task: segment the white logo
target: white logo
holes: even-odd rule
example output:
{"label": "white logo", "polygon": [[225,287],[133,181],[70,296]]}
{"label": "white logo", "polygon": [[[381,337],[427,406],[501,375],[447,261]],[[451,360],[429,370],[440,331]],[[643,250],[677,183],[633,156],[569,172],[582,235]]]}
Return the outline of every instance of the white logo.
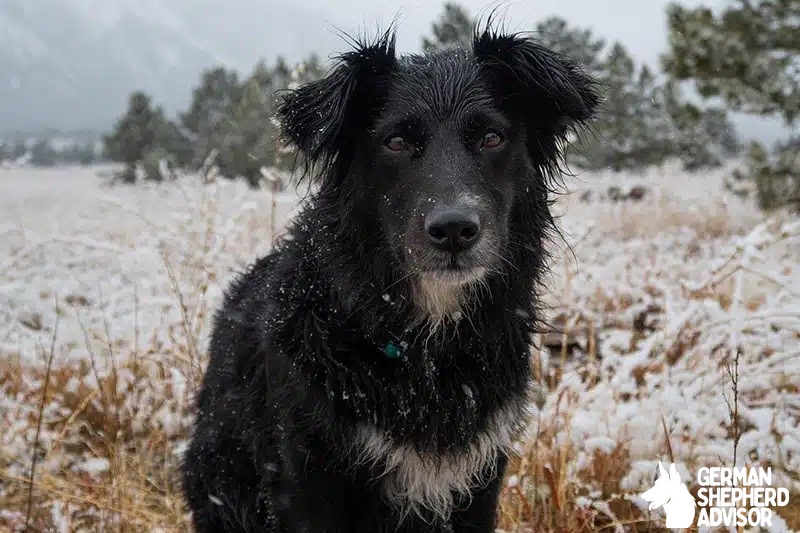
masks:
{"label": "white logo", "polygon": [[772,468],[748,467],[701,467],[697,473],[697,501],[682,481],[674,463],[667,472],[659,461],[659,475],[653,487],[640,496],[649,503],[650,510],[663,507],[666,517],[666,528],[688,528],[692,526],[698,505],[699,511],[697,527],[715,527],[719,526],[734,527],[772,527],[772,508],[786,506],[789,501],[788,488],[772,487]]}
{"label": "white logo", "polygon": [[686,485],[682,482],[674,463],[670,465],[668,473],[659,461],[659,475],[653,487],[641,495],[643,499],[650,503],[649,509],[653,510],[663,506],[666,517],[666,528],[688,528],[692,525],[695,514],[695,499],[689,492]]}

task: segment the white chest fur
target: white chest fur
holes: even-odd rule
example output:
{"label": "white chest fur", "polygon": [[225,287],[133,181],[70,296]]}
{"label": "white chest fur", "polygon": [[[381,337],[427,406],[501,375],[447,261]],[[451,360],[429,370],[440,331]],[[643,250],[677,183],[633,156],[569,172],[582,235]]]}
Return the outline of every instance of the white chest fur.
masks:
{"label": "white chest fur", "polygon": [[437,455],[421,453],[411,445],[395,443],[379,429],[371,425],[360,425],[357,434],[357,455],[359,464],[384,464],[385,468],[381,475],[386,499],[399,507],[404,515],[410,512],[420,513],[425,508],[446,520],[453,509],[456,494],[469,497],[473,488],[483,483],[487,475],[491,473],[500,453],[509,449],[520,423],[518,410],[497,411],[485,432],[478,434],[471,445],[460,453]]}

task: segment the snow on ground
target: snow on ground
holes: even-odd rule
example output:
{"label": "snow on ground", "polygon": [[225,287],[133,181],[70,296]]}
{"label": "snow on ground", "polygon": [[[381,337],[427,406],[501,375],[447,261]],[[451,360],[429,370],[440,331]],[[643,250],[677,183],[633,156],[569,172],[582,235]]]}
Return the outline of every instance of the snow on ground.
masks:
{"label": "snow on ground", "polygon": [[[562,329],[573,330],[579,345],[574,351],[546,349],[540,354],[547,391],[537,410],[534,431],[557,427],[555,441],[576,450],[569,473],[590,472],[585,492],[596,496],[601,492],[590,476],[598,452],[629,461],[614,489],[633,496],[653,483],[655,460],[675,461],[690,481],[699,466],[771,466],[779,484],[800,491],[800,274],[800,219],[786,215],[764,216],[748,201],[726,194],[722,185],[726,170],[689,176],[673,170],[624,179],[612,174],[583,175],[577,191],[560,203],[563,227],[574,254],[564,252],[548,283],[550,312]],[[649,191],[639,202],[594,201],[614,186],[628,192],[638,184]],[[731,424],[734,405],[732,375],[738,378],[738,425]],[[735,431],[740,433],[734,459]],[[634,497],[630,499],[647,510],[642,501]],[[795,515],[793,529],[800,529]]]}
{"label": "snow on ground", "polygon": [[214,306],[233,270],[244,268],[251,259],[269,249],[274,234],[299,200],[295,194],[277,195],[276,221],[272,221],[272,198],[264,193],[254,193],[241,182],[222,182],[199,188],[188,179],[164,185],[122,186],[108,187],[100,177],[107,169],[96,171],[78,168],[54,170],[17,169],[0,171],[0,289],[0,342],[4,353],[35,359],[37,343],[50,339],[55,323],[56,298],[63,318],[58,337],[59,357],[86,356],[80,318],[88,330],[109,324],[113,339],[132,343],[137,323],[141,334],[164,333],[162,326],[180,321],[183,312],[175,306],[174,284],[169,279],[169,268],[187,277],[179,283],[189,293],[204,292],[203,304]]}
{"label": "snow on ground", "polygon": [[[779,483],[800,492],[800,273],[800,221],[785,214],[765,216],[748,200],[728,194],[722,186],[726,170],[691,175],[669,168],[635,176],[587,172],[566,181],[573,193],[560,197],[555,206],[565,241],[554,244],[553,271],[546,280],[548,319],[565,342],[563,347],[546,334],[534,354],[538,391],[532,410],[531,438],[519,444],[520,456],[504,495],[503,525],[508,529],[524,519],[528,497],[541,507],[555,498],[534,474],[532,450],[564,450],[562,468],[542,462],[542,469],[558,470],[576,504],[613,518],[621,498],[641,508],[637,494],[653,480],[655,460],[673,458],[687,477],[700,465],[732,465],[735,440],[737,464],[771,465]],[[113,498],[134,464],[141,471],[157,467],[172,473],[190,420],[190,395],[200,376],[210,315],[231,275],[265,252],[298,201],[297,194],[251,191],[243,183],[222,181],[207,186],[190,177],[162,185],[108,187],[98,176],[109,169],[0,170],[0,497],[0,526],[18,527],[25,514],[24,479],[28,475],[34,440],[38,443],[39,515],[33,514],[43,525],[123,523],[181,529],[185,519],[174,479],[147,477],[149,485],[130,481],[121,500]],[[732,424],[732,374],[738,377],[738,424]],[[154,442],[163,443],[166,455],[157,461],[141,458],[140,448],[162,450]],[[44,383],[52,383],[46,403],[38,414]],[[599,467],[604,458],[614,458],[613,475]],[[52,374],[43,372],[52,352]],[[85,493],[87,480],[93,481],[91,498]],[[35,428],[39,418],[44,420],[37,440]]]}

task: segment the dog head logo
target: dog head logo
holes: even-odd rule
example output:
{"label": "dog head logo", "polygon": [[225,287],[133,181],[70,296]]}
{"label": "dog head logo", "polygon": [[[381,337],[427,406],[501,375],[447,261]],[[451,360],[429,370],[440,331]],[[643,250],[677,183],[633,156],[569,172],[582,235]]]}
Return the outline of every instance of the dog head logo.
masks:
{"label": "dog head logo", "polygon": [[648,502],[650,511],[663,506],[666,517],[666,528],[688,528],[692,525],[695,514],[695,500],[688,490],[686,484],[682,483],[674,463],[670,465],[668,473],[659,461],[659,475],[653,487],[642,494],[642,498]]}

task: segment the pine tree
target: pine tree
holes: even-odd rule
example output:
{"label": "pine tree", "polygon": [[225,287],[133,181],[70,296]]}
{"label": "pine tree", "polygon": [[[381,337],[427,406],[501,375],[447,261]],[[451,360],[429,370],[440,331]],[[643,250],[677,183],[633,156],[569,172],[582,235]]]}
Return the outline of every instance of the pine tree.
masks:
{"label": "pine tree", "polygon": [[242,90],[237,72],[220,67],[205,71],[202,75],[199,86],[194,89],[191,103],[188,111],[180,116],[180,120],[191,145],[191,151],[180,162],[196,169],[200,167],[213,151],[218,151],[224,142],[223,133],[228,126],[228,122],[240,98]]}
{"label": "pine tree", "polygon": [[598,77],[605,89],[606,98],[595,127],[594,135],[583,136],[576,144],[570,159],[585,168],[610,168],[616,171],[631,169],[640,169],[649,165],[660,164],[670,153],[667,118],[658,103],[658,87],[651,72],[646,66],[638,67],[622,44],[614,43],[599,68]]}
{"label": "pine tree", "polygon": [[745,169],[734,171],[733,176],[736,181],[750,181],[755,184],[757,202],[761,208],[767,210],[788,206],[800,212],[800,179],[798,179],[798,169],[800,169],[800,137],[793,137],[777,147],[775,156],[771,157],[761,144],[757,142],[752,142],[748,149]]}
{"label": "pine tree", "polygon": [[428,52],[439,49],[456,47],[460,46],[465,47],[469,47],[471,43],[474,33],[475,24],[473,20],[465,9],[456,3],[449,2],[444,4],[444,11],[437,22],[432,25],[432,35],[430,39],[427,37],[423,39],[423,51]]}
{"label": "pine tree", "polygon": [[68,147],[62,150],[59,154],[59,159],[65,163],[85,165],[83,166],[89,165],[94,162],[97,157],[97,154],[95,150],[95,143],[92,141],[88,141],[80,145],[78,142],[71,143]]}
{"label": "pine tree", "polygon": [[724,110],[717,108],[703,109],[691,103],[682,101],[677,85],[670,81],[665,84],[662,89],[663,106],[670,120],[672,130],[673,146],[672,151],[680,157],[685,168],[691,171],[721,165],[725,160],[739,153],[740,146],[737,136]]}
{"label": "pine tree", "polygon": [[[297,64],[294,69],[287,73],[285,69],[285,63],[281,63],[280,59],[273,72],[275,90],[294,89],[303,84],[322,78],[325,74],[325,70],[318,55],[312,54]],[[279,137],[273,129],[275,143],[274,158],[271,162],[271,166],[291,171],[296,159],[296,153],[292,147],[281,144]],[[277,128],[274,116],[270,117],[270,126]],[[282,186],[286,184],[279,183],[272,186]]]}
{"label": "pine tree", "polygon": [[292,70],[284,58],[280,56],[277,59],[275,67],[272,70],[271,74],[275,88],[288,88],[292,81]]}
{"label": "pine tree", "polygon": [[[151,161],[156,157],[168,157],[172,159],[184,149],[185,142],[176,125],[165,118],[163,111],[160,107],[154,107],[149,96],[141,92],[136,92],[131,95],[126,113],[117,123],[112,133],[104,137],[105,150],[110,160],[125,163],[124,171],[117,177],[130,183],[136,180],[136,168],[146,160]],[[161,172],[145,172],[145,178],[159,181],[165,177]],[[150,164],[146,170],[158,170]]]}
{"label": "pine tree", "polygon": [[780,115],[790,124],[800,116],[800,73],[797,59],[800,54],[800,3],[796,0],[731,0],[728,8],[717,15],[707,7],[689,8],[673,3],[667,10],[670,52],[664,59],[665,70],[678,80],[690,79],[694,81],[700,94],[706,97],[722,96],[735,110],[762,115]]}
{"label": "pine tree", "polygon": [[85,144],[79,149],[78,158],[78,162],[82,165],[86,166],[92,164],[97,159],[97,155],[95,146],[95,142],[90,141]]}
{"label": "pine tree", "polygon": [[595,169],[608,167],[616,171],[627,170],[640,170],[647,166],[663,164],[668,158],[679,158],[687,170],[716,166],[738,149],[738,142],[725,112],[719,109],[703,109],[684,101],[677,87],[669,82],[661,83],[646,65],[638,66],[621,43],[615,43],[597,69],[596,76],[604,87],[605,99],[595,126],[594,134],[584,134],[577,142],[570,155],[570,161],[582,167]]}
{"label": "pine tree", "polygon": [[15,161],[20,159],[24,157],[28,153],[27,142],[23,139],[18,139],[14,144],[10,152],[11,159]]}
{"label": "pine tree", "polygon": [[609,52],[606,60],[603,64],[600,79],[606,90],[606,97],[601,111],[602,115],[597,126],[599,141],[602,145],[599,149],[595,161],[591,162],[592,166],[604,167],[609,166],[616,171],[629,168],[632,143],[638,140],[634,138],[635,122],[634,111],[637,107],[637,97],[635,89],[636,68],[633,60],[620,43],[615,43]]}
{"label": "pine tree", "polygon": [[550,17],[537,24],[534,33],[537,39],[545,46],[574,60],[589,73],[595,75],[599,72],[603,65],[602,52],[606,44],[603,39],[595,37],[590,29],[571,28],[565,20],[559,17]]}
{"label": "pine tree", "polygon": [[[277,136],[272,119],[276,78],[282,78],[282,70],[270,71],[264,63],[259,63],[244,84],[238,101],[229,120],[224,123],[221,131],[223,140],[218,159],[221,174],[231,178],[241,176],[253,187],[257,186],[261,180],[262,168],[272,165],[276,158],[277,144]],[[281,79],[280,83],[288,83]]]}
{"label": "pine tree", "polygon": [[46,167],[50,167],[56,164],[58,155],[52,145],[49,139],[38,139],[33,146],[31,150],[31,164],[35,166]]}
{"label": "pine tree", "polygon": [[204,73],[200,86],[196,89],[190,110],[182,116],[183,127],[190,132],[193,149],[192,166],[198,169],[205,164],[210,154],[214,156],[213,163],[221,175],[229,179],[243,177],[254,187],[261,182],[262,169],[279,163],[279,145],[274,120],[275,92],[320,78],[324,73],[318,56],[313,54],[293,68],[280,56],[273,67],[269,68],[263,61],[258,63],[249,77],[240,84],[236,73],[219,68]]}
{"label": "pine tree", "polygon": [[[668,8],[668,18],[670,53],[664,59],[665,70],[679,80],[693,80],[701,95],[708,98],[721,97],[733,109],[753,114],[780,116],[790,125],[796,124],[800,114],[800,3],[796,0],[732,0],[726,9],[717,14],[707,8],[688,8],[675,4]],[[760,205],[765,208],[778,207],[785,204],[800,205],[800,161],[795,140],[790,140],[777,146],[772,156],[759,144],[750,145],[746,174],[755,181]]]}
{"label": "pine tree", "polygon": [[295,87],[319,79],[325,75],[325,71],[318,55],[312,53],[309,57],[297,64],[290,74],[289,83],[285,86],[280,86],[280,88]]}

